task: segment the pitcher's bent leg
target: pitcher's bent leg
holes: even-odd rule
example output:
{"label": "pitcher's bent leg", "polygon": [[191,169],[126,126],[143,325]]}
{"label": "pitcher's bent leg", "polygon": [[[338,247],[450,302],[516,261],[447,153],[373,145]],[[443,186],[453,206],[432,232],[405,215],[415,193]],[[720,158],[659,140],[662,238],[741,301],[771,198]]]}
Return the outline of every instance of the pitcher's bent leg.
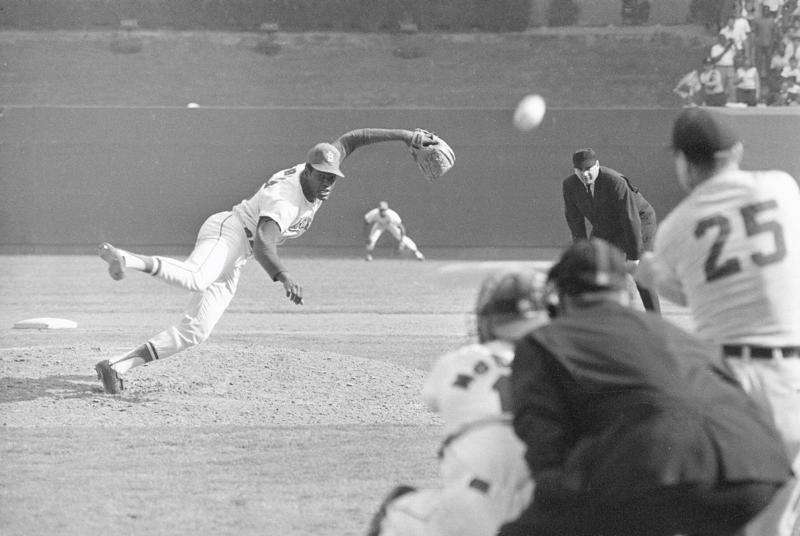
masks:
{"label": "pitcher's bent leg", "polygon": [[202,292],[217,280],[226,278],[224,271],[234,265],[233,256],[238,256],[242,240],[243,229],[234,215],[229,212],[214,214],[205,221],[200,230],[193,251],[185,261],[159,256],[153,257],[155,263],[153,275],[171,285],[197,292]]}
{"label": "pitcher's bent leg", "polygon": [[162,359],[199,344],[206,340],[230,303],[236,288],[236,280],[232,281],[218,281],[209,286],[205,291],[194,294],[185,314],[179,324],[171,327],[151,338],[148,342],[154,349],[156,359]]}

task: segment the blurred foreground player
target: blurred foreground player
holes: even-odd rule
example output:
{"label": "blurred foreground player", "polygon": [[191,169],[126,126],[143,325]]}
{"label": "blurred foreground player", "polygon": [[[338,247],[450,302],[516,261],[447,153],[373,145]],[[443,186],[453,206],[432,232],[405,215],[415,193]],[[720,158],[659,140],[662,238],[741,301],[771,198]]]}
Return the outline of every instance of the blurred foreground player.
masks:
{"label": "blurred foreground player", "polygon": [[715,348],[656,315],[630,309],[626,283],[625,254],[600,239],[576,242],[551,269],[548,278],[559,298],[553,321],[532,331],[517,343],[511,374],[514,429],[527,447],[526,458],[536,486],[533,501],[517,520],[501,528],[503,536],[669,536],[732,535],[763,509],[791,474],[790,464],[768,415],[758,408],[730,375]]}
{"label": "blurred foreground player", "polygon": [[[715,343],[744,388],[761,407],[771,414],[794,464],[795,473],[800,473],[800,189],[793,177],[782,171],[744,171],[739,168],[743,147],[732,127],[704,110],[696,109],[682,112],[674,122],[672,138],[678,181],[688,194],[663,221],[656,235],[654,253],[644,256],[635,276],[646,285],[653,285],[666,297],[690,308],[698,335]],[[762,522],[773,525],[748,527],[748,534],[755,536],[784,536],[800,534],[800,484],[795,480],[770,507]]]}
{"label": "blurred foreground player", "polygon": [[524,446],[512,429],[509,408],[509,365],[513,355],[513,340],[548,320],[543,301],[545,275],[540,272],[510,272],[487,277],[479,291],[476,310],[479,344],[468,345],[438,358],[427,379],[423,391],[423,399],[432,410],[438,412],[444,420],[446,437],[439,452],[443,488],[418,490],[408,486],[399,486],[390,493],[374,518],[369,536],[449,535],[454,536],[494,536],[500,524],[515,518],[529,502],[534,488],[524,460]]}

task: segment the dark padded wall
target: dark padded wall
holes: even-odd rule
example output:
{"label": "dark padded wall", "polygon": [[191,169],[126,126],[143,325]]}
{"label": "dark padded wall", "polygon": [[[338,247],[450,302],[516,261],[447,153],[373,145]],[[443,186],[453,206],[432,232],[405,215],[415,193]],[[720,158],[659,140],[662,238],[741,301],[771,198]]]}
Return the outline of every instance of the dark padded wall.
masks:
{"label": "dark padded wall", "polygon": [[[341,180],[308,233],[290,244],[308,246],[360,246],[362,213],[385,199],[403,216],[412,237],[423,246],[460,246],[559,247],[569,240],[562,213],[560,182],[570,171],[572,150],[593,145],[603,163],[630,175],[662,216],[681,199],[667,146],[674,110],[549,110],[542,127],[529,134],[512,129],[509,110],[344,109],[146,108],[5,108],[0,119],[0,182],[0,246],[36,249],[89,246],[105,239],[123,245],[191,245],[198,227],[210,213],[224,210],[253,193],[269,174],[303,160],[308,147],[318,141],[332,139],[347,130],[362,127],[424,127],[443,134],[457,152],[456,167],[439,182],[428,184],[419,174],[403,142],[384,143],[359,149],[344,162],[345,179]],[[800,158],[790,145],[800,130],[800,114],[726,112],[741,127],[747,148],[745,168],[780,168],[800,177]]]}

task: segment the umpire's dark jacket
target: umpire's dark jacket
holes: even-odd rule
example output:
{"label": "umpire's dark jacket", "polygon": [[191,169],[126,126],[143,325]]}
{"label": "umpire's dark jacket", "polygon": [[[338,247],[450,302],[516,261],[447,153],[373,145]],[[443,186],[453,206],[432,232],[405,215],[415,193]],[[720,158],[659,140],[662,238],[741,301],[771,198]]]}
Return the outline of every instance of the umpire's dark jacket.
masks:
{"label": "umpire's dark jacket", "polygon": [[655,488],[686,483],[766,482],[783,483],[792,473],[778,434],[769,419],[740,388],[718,357],[718,350],[659,317],[611,303],[600,303],[555,319],[552,323],[537,329],[517,343],[511,377],[514,430],[527,446],[526,458],[537,486],[536,494],[544,493],[548,482],[577,493],[590,492],[623,499],[642,495]]}
{"label": "umpire's dark jacket", "polygon": [[587,234],[584,218],[588,219],[592,226],[592,237],[601,238],[616,246],[624,252],[629,260],[638,260],[643,251],[651,250],[656,228],[656,217],[654,209],[633,184],[625,177],[611,168],[600,166],[599,173],[594,186],[594,198],[587,191],[585,185],[577,175],[573,173],[563,181],[562,188],[566,221],[570,229],[573,241],[590,238]]}

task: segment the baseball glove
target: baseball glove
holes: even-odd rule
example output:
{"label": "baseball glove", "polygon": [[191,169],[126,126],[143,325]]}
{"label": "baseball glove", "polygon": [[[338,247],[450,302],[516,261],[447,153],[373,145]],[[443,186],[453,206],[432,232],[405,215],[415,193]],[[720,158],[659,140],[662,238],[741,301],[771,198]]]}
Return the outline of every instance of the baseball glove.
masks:
{"label": "baseball glove", "polygon": [[453,167],[455,160],[455,156],[453,151],[449,145],[441,138],[435,134],[422,129],[415,129],[413,135],[410,145],[410,151],[421,172],[425,178],[431,181],[438,179]]}

